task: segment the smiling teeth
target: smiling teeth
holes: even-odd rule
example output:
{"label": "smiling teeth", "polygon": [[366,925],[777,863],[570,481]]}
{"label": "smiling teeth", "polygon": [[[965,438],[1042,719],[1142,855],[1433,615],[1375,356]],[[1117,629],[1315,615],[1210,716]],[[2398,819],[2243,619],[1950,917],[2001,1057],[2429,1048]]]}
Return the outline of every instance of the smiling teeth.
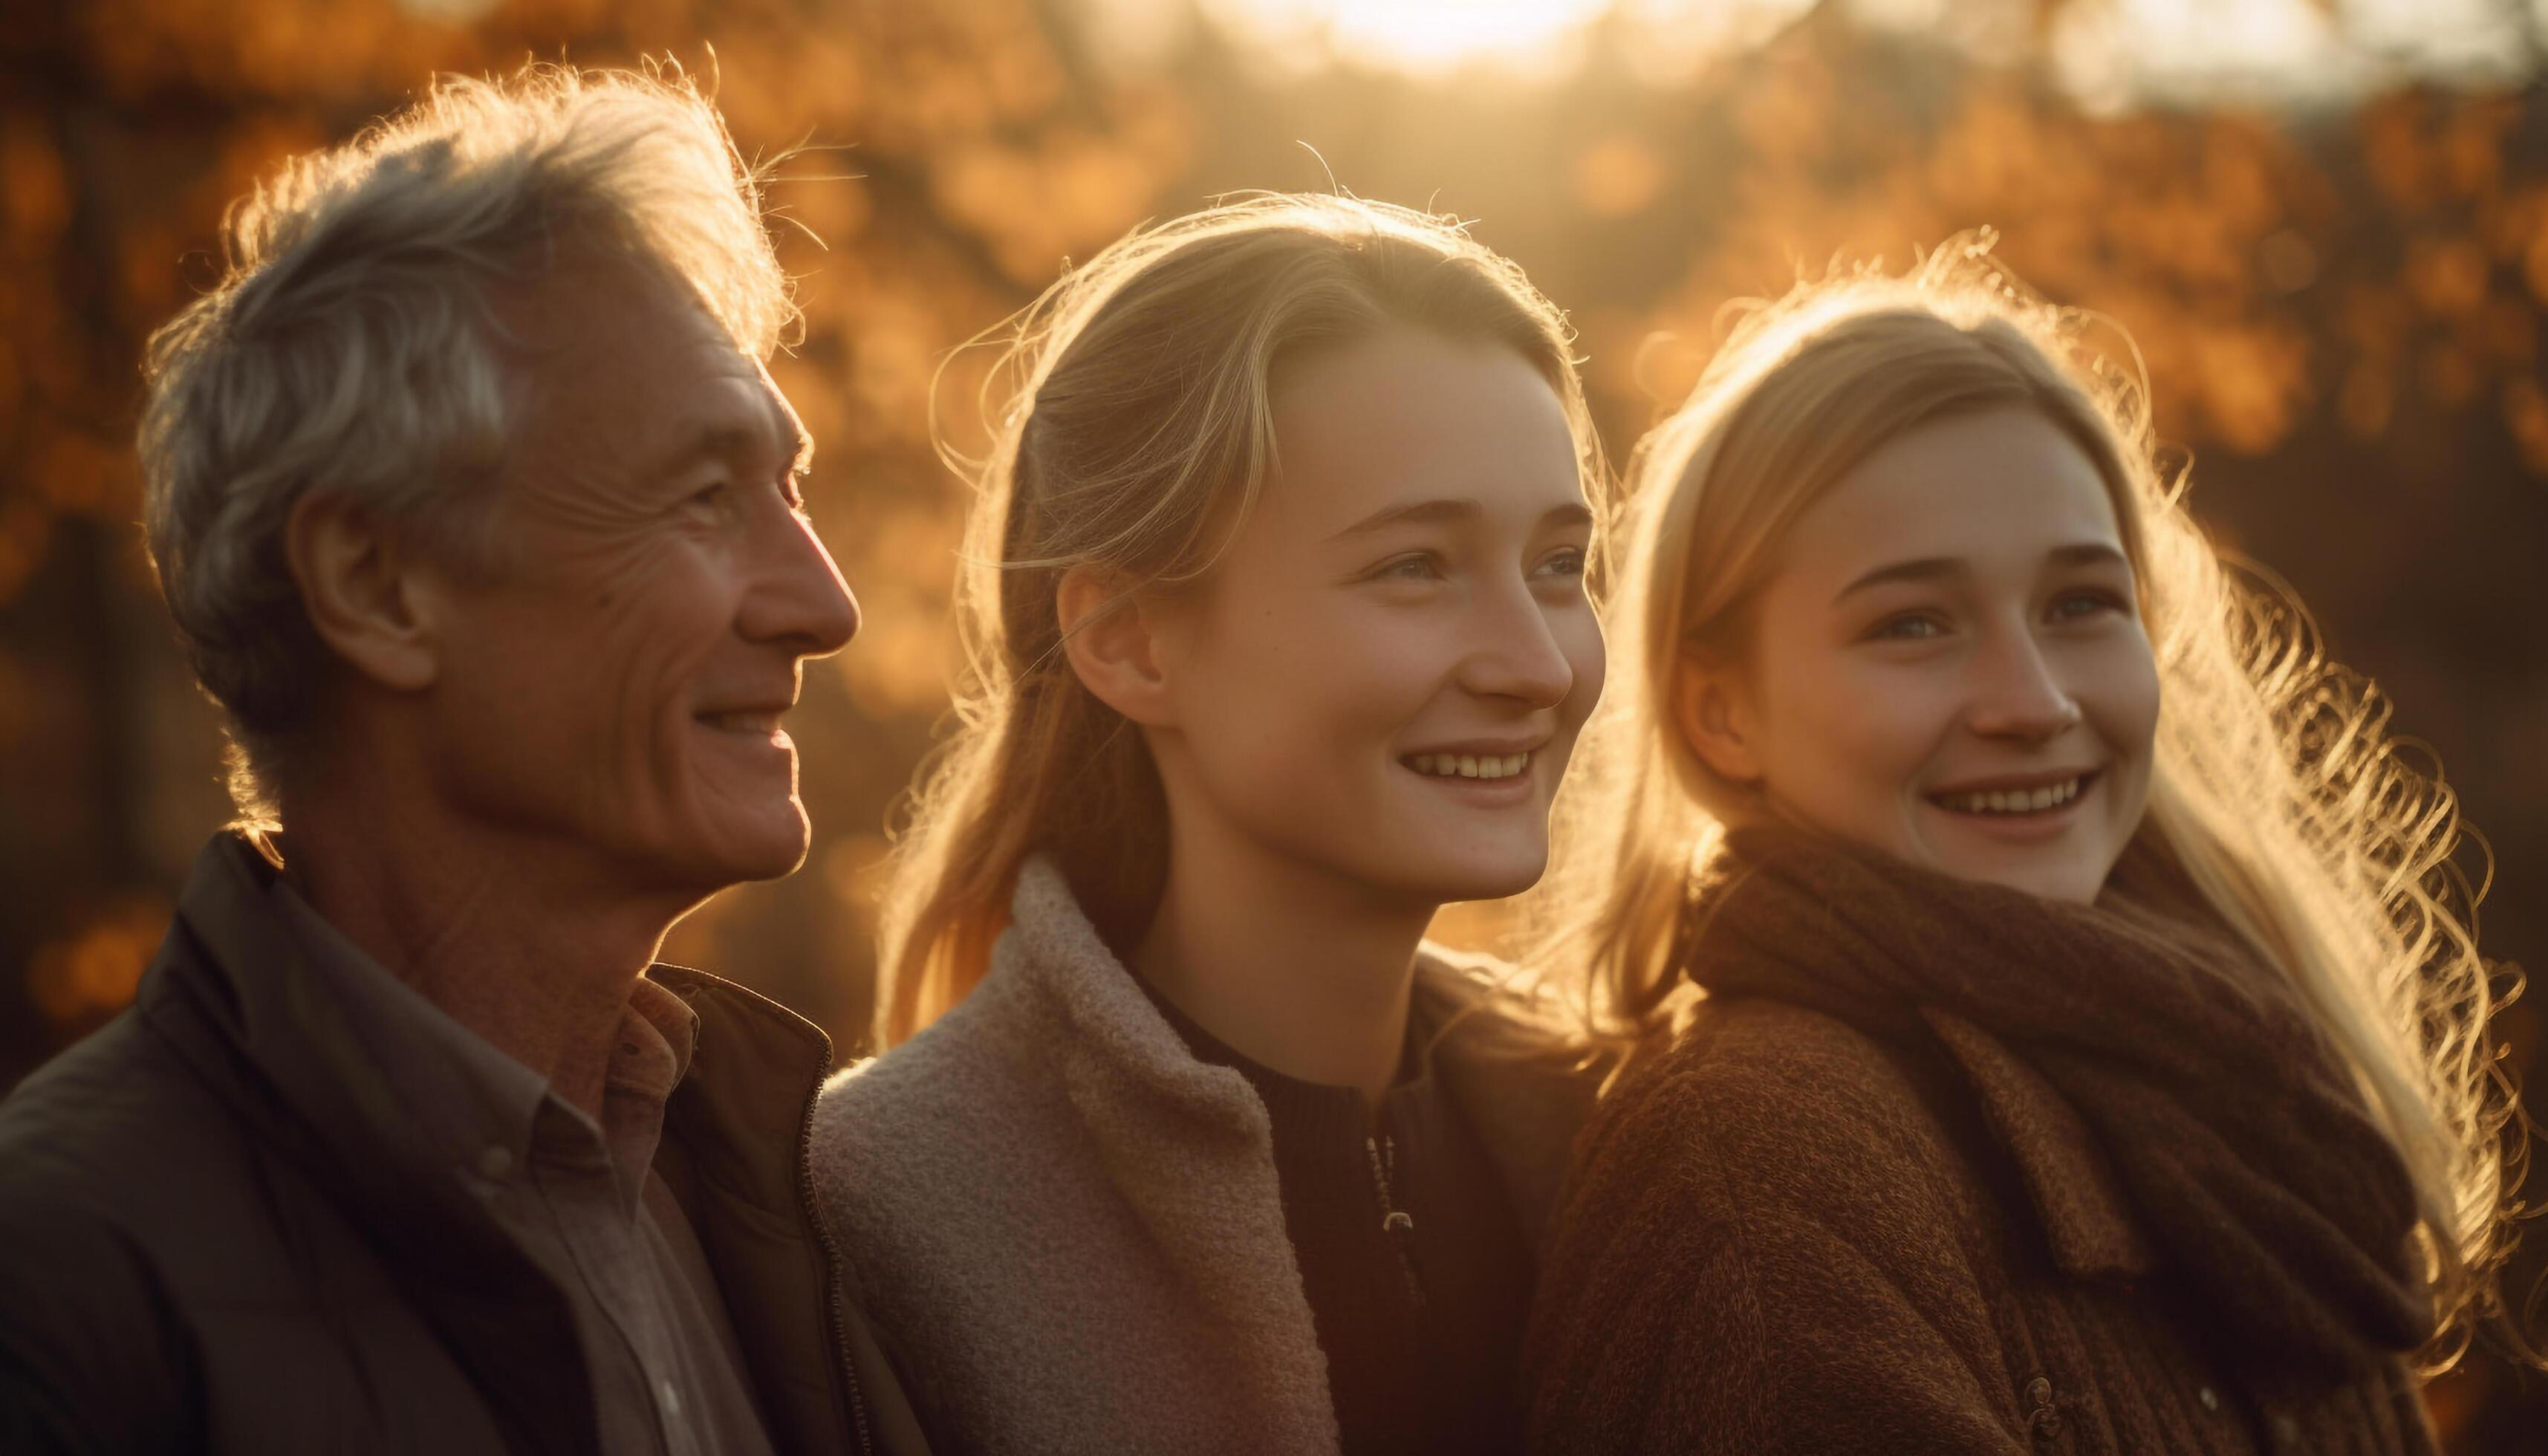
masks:
{"label": "smiling teeth", "polygon": [[1527,768],[1531,755],[1525,752],[1521,754],[1484,757],[1446,754],[1418,754],[1406,761],[1416,772],[1434,776],[1494,779],[1519,774]]}
{"label": "smiling teeth", "polygon": [[2011,814],[2041,812],[2066,804],[2077,797],[2083,785],[2084,777],[2074,777],[2065,781],[2029,790],[1991,791],[1942,795],[1936,801],[1946,808],[1959,812]]}

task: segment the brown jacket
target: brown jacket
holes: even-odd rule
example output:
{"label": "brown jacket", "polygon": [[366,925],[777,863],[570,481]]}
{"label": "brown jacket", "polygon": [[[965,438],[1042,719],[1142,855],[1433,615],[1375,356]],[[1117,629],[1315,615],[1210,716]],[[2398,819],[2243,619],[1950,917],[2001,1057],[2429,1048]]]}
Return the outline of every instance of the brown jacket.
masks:
{"label": "brown jacket", "polygon": [[[0,1108],[0,1451],[577,1453],[597,1450],[592,1401],[565,1297],[418,1144],[385,1080],[361,1058],[263,891],[264,863],[242,842],[223,835],[200,858],[164,946],[132,1010],[27,1079]],[[656,1165],[690,1221],[718,1280],[774,1445],[788,1453],[910,1453],[926,1449],[862,1316],[838,1294],[834,1255],[812,1204],[807,1129],[831,1048],[821,1031],[748,990],[697,972],[660,965],[648,973],[685,998],[700,1017],[697,1057],[668,1104]]]}
{"label": "brown jacket", "polygon": [[[1861,915],[1882,884],[1810,872],[1791,879],[1781,915],[1752,918],[1730,948],[1711,923],[1694,974],[1719,982],[1691,1028],[1603,1104],[1583,1138],[1544,1267],[1530,1354],[1535,1449],[1552,1452],[1919,1453],[2425,1453],[2435,1448],[2402,1353],[2414,1329],[2365,1316],[2341,1359],[2299,1359],[2300,1339],[2259,1336],[2255,1290],[2339,1286],[2241,1220],[2326,1224],[2290,1186],[2208,1177],[2223,1199],[2190,1225],[2173,1214],[2200,1201],[2144,1169],[2168,1153],[2133,1131],[2135,1117],[2161,1118],[2158,1066],[2201,1068],[2212,1020],[2248,1027],[2257,1086],[2223,1085],[2255,1115],[2211,1103],[2207,1121],[2164,1138],[2203,1153],[2218,1125],[2225,1149],[2253,1129],[2310,1141],[2343,1145],[2284,1070],[2312,1052],[2269,1036],[2271,1002],[2189,972],[2175,987],[2190,1008],[2176,1038],[2134,1061],[2135,1019],[2171,992],[2106,965],[2048,955],[2030,965],[2036,1003],[1986,1030],[1977,1009],[2006,991],[1986,972],[1905,976],[1890,1007],[1837,951],[1874,957],[1894,931],[1920,942],[1905,960],[1986,959],[1984,925],[2036,914],[2010,891],[1968,899],[1971,922],[1902,926]],[[2327,1203],[2388,1206],[2396,1181],[2376,1156],[2342,1166],[2326,1156]],[[2102,972],[2116,972],[2134,1005],[2093,1016]]]}

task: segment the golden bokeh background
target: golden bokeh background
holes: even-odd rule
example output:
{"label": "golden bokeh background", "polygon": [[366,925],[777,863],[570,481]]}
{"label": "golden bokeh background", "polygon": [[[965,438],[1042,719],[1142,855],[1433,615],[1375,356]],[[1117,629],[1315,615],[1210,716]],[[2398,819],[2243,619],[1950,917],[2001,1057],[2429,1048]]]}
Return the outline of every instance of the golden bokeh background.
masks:
{"label": "golden bokeh background", "polygon": [[[872,888],[892,802],[931,738],[953,650],[943,613],[964,496],[932,447],[979,438],[968,409],[981,357],[957,348],[1125,228],[1238,189],[1331,188],[1460,214],[1572,313],[1614,456],[1697,376],[1728,299],[1771,294],[1837,259],[1906,261],[1918,246],[1987,224],[2016,270],[2058,299],[2106,313],[2139,342],[2165,439],[2195,457],[2196,508],[2224,542],[2267,564],[2314,607],[2337,654],[2381,681],[2405,730],[2430,746],[2495,850],[2483,942],[2494,956],[2537,964],[2548,948],[2548,410],[2539,337],[2548,310],[2548,0],[21,0],[0,32],[0,1088],[128,1001],[194,852],[224,818],[216,727],[169,639],[139,549],[133,431],[144,335],[212,278],[221,211],[281,155],[342,138],[442,71],[490,72],[535,58],[605,64],[665,55],[705,76],[747,152],[788,156],[773,194],[809,328],[774,371],[821,442],[815,514],[866,612],[860,640],[809,675],[796,734],[816,845],[799,876],[723,895],[679,929],[668,955],[753,982],[860,1045],[871,986]],[[2537,1451],[2548,1401],[2483,1357],[2435,1391],[2457,1452]],[[2538,1068],[2536,1025],[2521,1007],[2501,1022],[2515,1063]]]}

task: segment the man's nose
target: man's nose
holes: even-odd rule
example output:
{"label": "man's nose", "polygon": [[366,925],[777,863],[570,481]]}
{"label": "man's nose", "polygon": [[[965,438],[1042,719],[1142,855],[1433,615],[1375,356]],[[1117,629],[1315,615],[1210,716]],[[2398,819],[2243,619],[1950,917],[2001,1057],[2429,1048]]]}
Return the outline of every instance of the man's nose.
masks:
{"label": "man's nose", "polygon": [[762,533],[757,579],[744,603],[739,624],[746,638],[785,645],[798,657],[822,657],[838,651],[854,637],[862,622],[859,605],[832,557],[807,519],[791,510],[776,527]]}

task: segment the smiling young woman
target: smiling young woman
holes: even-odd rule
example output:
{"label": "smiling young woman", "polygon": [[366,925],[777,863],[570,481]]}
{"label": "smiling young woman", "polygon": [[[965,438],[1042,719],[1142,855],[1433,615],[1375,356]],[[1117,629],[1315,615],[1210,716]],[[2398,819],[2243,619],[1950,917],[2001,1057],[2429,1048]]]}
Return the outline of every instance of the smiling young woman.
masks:
{"label": "smiling young woman", "polygon": [[1586,1134],[1554,1226],[1529,1351],[1534,1447],[1551,1451],[1824,1452],[2428,1451],[2414,1366],[2488,1312],[2509,1236],[2502,1131],[2512,1110],[2484,1050],[2492,990],[2450,853],[2459,835],[2448,791],[2397,760],[2370,688],[2319,656],[2295,607],[2230,577],[2152,462],[2140,388],[2086,348],[2087,321],[2031,299],[1978,246],[1958,242],[1904,279],[1868,274],[1802,289],[1745,324],[1686,406],[1640,447],[1617,628],[1630,668],[1588,737],[1584,788],[1564,805],[1543,970],[1573,976],[1603,1033],[1644,1048]]}
{"label": "smiling young woman", "polygon": [[1494,1452],[1519,1444],[1513,1377],[1539,1232],[1592,1091],[1576,1046],[1479,967],[1419,944],[1439,905],[1523,891],[1544,869],[1554,789],[1602,683],[1603,647],[1585,582],[1600,475],[1562,318],[1509,265],[1437,219],[1347,198],[1262,196],[1133,234],[1070,275],[1017,325],[998,436],[984,465],[959,601],[971,665],[954,737],[922,778],[885,900],[881,1058],[833,1082],[817,1115],[817,1171],[857,1288],[946,1450]]}

